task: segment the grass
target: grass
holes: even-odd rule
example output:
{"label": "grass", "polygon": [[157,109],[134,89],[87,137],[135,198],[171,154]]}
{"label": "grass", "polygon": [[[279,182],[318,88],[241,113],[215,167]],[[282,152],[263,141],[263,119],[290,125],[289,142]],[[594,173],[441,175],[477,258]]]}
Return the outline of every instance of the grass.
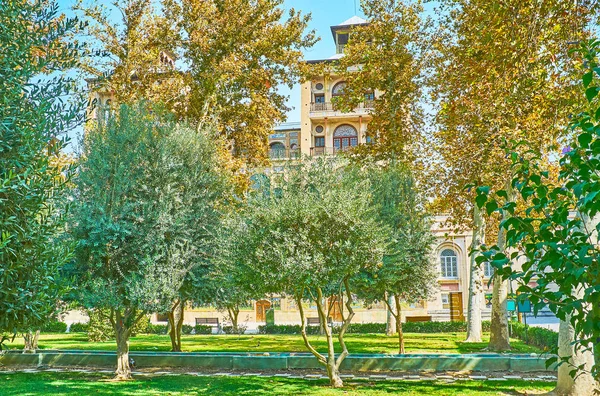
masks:
{"label": "grass", "polygon": [[[183,335],[182,340],[182,350],[190,352],[307,352],[301,336],[295,335]],[[429,334],[405,333],[405,344],[407,353],[477,353],[485,350],[490,334],[484,334],[484,343],[463,343],[466,336],[464,332],[456,333],[437,333]],[[85,333],[68,333],[66,334],[41,334],[39,342],[39,349],[68,349],[91,350],[115,350],[116,346],[114,341],[102,342],[88,342]],[[371,334],[365,335],[349,334],[345,337],[350,353],[397,353],[397,338],[380,334]],[[169,351],[171,347],[168,335],[139,335],[131,338],[130,347],[131,351]],[[524,344],[521,340],[511,339],[512,353],[540,353],[540,349]],[[327,352],[325,336],[311,336],[311,341],[319,351]],[[17,338],[12,344],[8,344],[9,348],[23,348],[23,338]]]}
{"label": "grass", "polygon": [[408,396],[425,395],[497,395],[537,394],[549,391],[554,387],[553,383],[518,381],[514,380],[499,382],[484,381],[470,381],[447,383],[428,381],[415,382],[401,381],[372,382],[366,381],[346,381],[344,389],[330,389],[325,380],[315,381],[257,377],[211,377],[173,376],[136,378],[132,381],[122,382],[109,382],[109,377],[98,374],[63,373],[16,373],[0,375],[0,393],[4,396],[55,395],[87,395],[91,394],[114,395],[169,395],[173,396],[184,395],[255,395],[262,394],[285,395],[364,395],[375,396],[397,394]]}

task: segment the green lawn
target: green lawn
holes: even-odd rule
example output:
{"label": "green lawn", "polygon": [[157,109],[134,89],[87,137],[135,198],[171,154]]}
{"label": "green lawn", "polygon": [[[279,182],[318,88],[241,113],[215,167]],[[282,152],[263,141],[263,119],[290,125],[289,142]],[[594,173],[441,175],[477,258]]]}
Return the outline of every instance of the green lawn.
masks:
{"label": "green lawn", "polygon": [[96,374],[64,373],[45,373],[25,374],[0,374],[0,393],[5,396],[52,395],[74,395],[78,396],[94,394],[113,395],[253,395],[261,394],[286,395],[383,395],[399,394],[404,395],[500,395],[537,394],[550,391],[553,387],[553,383],[514,381],[495,382],[461,381],[452,383],[432,382],[387,381],[383,382],[355,381],[347,380],[345,388],[338,390],[330,389],[325,380],[316,381],[255,377],[196,377],[188,376],[138,377],[132,381],[116,383],[110,381],[108,376]]}
{"label": "green lawn", "polygon": [[[297,335],[183,335],[182,340],[182,347],[183,351],[204,352],[217,352],[221,351],[238,352],[307,352],[301,336]],[[489,334],[484,335],[485,343],[464,343],[465,333],[458,333],[443,333],[427,334],[405,333],[406,353],[475,353],[485,351]],[[87,342],[86,335],[81,333],[72,334],[42,334],[38,345],[42,349],[115,350],[115,341],[97,343]],[[397,338],[379,334],[360,335],[356,334],[350,334],[345,337],[350,353],[397,353]],[[170,351],[170,338],[165,335],[140,335],[131,339],[130,347],[132,351]],[[512,339],[511,344],[515,353],[532,353],[541,352],[538,348],[524,344],[521,340]],[[325,336],[311,336],[311,340],[319,351],[326,352]],[[23,348],[23,338],[19,338],[8,344],[9,348]]]}

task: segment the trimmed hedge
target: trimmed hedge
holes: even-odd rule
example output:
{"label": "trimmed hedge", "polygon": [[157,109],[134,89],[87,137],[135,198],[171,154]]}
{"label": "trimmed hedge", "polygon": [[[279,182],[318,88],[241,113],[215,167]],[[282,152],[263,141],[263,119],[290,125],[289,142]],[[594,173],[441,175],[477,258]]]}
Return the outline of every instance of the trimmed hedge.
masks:
{"label": "trimmed hedge", "polygon": [[[258,326],[258,333],[261,334],[301,334],[301,325],[274,325],[270,324],[268,325],[264,325]],[[307,334],[319,334],[320,330],[319,326],[306,326]]]}
{"label": "trimmed hedge", "polygon": [[80,333],[87,333],[89,328],[89,325],[86,323],[74,323],[70,325],[69,332],[71,333],[75,333],[73,332]]}
{"label": "trimmed hedge", "polygon": [[145,332],[147,333],[145,334],[151,334],[166,335],[168,332],[168,325],[154,324],[149,323],[147,327]]}
{"label": "trimmed hedge", "polygon": [[46,323],[45,323],[43,327],[42,325],[41,332],[54,333],[65,333],[67,330],[67,324],[59,321],[54,320]]}
{"label": "trimmed hedge", "polygon": [[245,333],[247,329],[247,327],[243,325],[238,325],[238,329],[235,333],[233,327],[234,326],[223,326],[222,329],[225,334],[238,334],[240,335]]}
{"label": "trimmed hedge", "polygon": [[181,334],[187,335],[191,334],[194,328],[193,326],[184,324],[183,323],[181,331],[183,333]]}
{"label": "trimmed hedge", "polygon": [[[446,333],[465,332],[467,328],[466,322],[408,322],[402,324],[403,332],[412,333]],[[347,333],[352,334],[371,334],[375,333],[382,334],[386,333],[386,323],[353,323],[348,328]],[[264,325],[258,327],[258,334],[301,334],[301,325]],[[319,326],[307,326],[307,334],[319,334]],[[490,331],[490,321],[482,321],[483,331]],[[334,333],[339,332],[339,325],[333,328]]]}
{"label": "trimmed hedge", "polygon": [[512,336],[518,338],[526,343],[526,344],[536,346],[546,351],[550,351],[558,347],[558,333],[552,330],[538,327],[533,327],[527,326],[522,323],[512,321]]}
{"label": "trimmed hedge", "polygon": [[194,329],[195,334],[212,334],[212,326],[206,325],[196,325],[195,324]]}

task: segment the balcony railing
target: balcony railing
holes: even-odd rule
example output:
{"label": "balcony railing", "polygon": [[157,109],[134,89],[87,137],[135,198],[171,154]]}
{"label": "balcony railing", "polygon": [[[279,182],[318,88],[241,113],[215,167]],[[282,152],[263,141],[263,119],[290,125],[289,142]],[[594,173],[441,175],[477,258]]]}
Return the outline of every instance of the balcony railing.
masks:
{"label": "balcony railing", "polygon": [[311,156],[333,155],[340,152],[348,151],[356,147],[357,146],[347,146],[345,147],[340,148],[330,147],[311,147],[310,152]]}
{"label": "balcony railing", "polygon": [[273,160],[297,159],[301,157],[300,149],[272,149],[270,150],[269,151],[269,158]]}
{"label": "balcony railing", "polygon": [[[312,111],[336,111],[338,110],[332,102],[315,103],[313,102],[310,109]],[[354,110],[370,109],[374,109],[374,101],[371,100],[360,103]]]}

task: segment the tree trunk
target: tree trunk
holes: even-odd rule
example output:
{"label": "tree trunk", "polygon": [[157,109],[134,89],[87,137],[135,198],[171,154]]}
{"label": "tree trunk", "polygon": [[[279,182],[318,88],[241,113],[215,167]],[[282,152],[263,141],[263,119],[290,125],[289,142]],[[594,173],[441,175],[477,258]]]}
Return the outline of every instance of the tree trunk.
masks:
{"label": "tree trunk", "polygon": [[388,294],[386,297],[387,301],[387,309],[386,314],[387,312],[386,334],[391,337],[397,329],[396,320],[393,311],[395,309],[394,304],[394,298],[392,295]]}
{"label": "tree trunk", "polygon": [[396,326],[396,331],[398,335],[399,347],[399,354],[405,354],[405,349],[403,333],[402,325],[402,321],[401,310],[402,310],[399,297],[395,294],[394,300],[396,312],[395,318]]}
{"label": "tree trunk", "polygon": [[183,323],[184,315],[184,311],[185,301],[178,299],[174,304],[171,310],[168,315],[169,325],[169,334],[171,341],[172,347],[171,352],[181,352],[181,335]]}
{"label": "tree trunk", "polygon": [[[505,280],[494,271],[493,280],[492,311],[489,348],[494,351],[501,351],[510,350],[510,343],[508,321],[507,301],[508,297],[508,281]],[[506,254],[506,233],[505,229],[501,228],[498,234],[498,249]],[[514,193],[510,181],[507,185],[506,190],[508,197],[507,201],[510,202],[514,200]],[[506,220],[511,216],[507,211],[503,211],[502,217],[502,221]]]}
{"label": "tree trunk", "polygon": [[24,339],[24,346],[23,353],[35,353],[38,348],[38,342],[40,331],[41,330],[37,330],[34,334],[31,330],[23,335]]}
{"label": "tree trunk", "polygon": [[115,330],[117,347],[117,369],[115,373],[115,380],[128,380],[132,379],[131,369],[129,359],[129,344],[130,328],[133,324],[128,323],[129,315],[123,315],[120,311],[116,311],[114,319],[111,318]]}
{"label": "tree trunk", "polygon": [[[318,352],[309,342],[306,332],[306,320],[302,304],[302,299],[301,295],[296,297],[302,324],[301,333],[305,344],[307,348],[317,359],[322,364],[326,367],[327,373],[330,380],[330,385],[335,388],[339,388],[343,387],[343,382],[340,376],[339,368],[342,363],[349,353],[344,340],[344,336],[355,314],[352,307],[352,295],[349,288],[349,283],[347,279],[344,282],[346,293],[346,308],[348,312],[347,317],[342,313],[343,323],[338,336],[338,340],[342,351],[336,359],[335,353],[332,329],[327,326],[327,311],[326,306],[321,288],[317,288],[317,296],[313,299],[316,301],[318,316],[326,338],[328,352],[326,356]],[[339,301],[341,301],[341,296],[337,296]]]}
{"label": "tree trunk", "polygon": [[473,238],[470,256],[470,273],[469,292],[467,322],[467,337],[465,342],[482,342],[482,325],[481,308],[483,300],[483,281],[484,275],[482,267],[475,262],[478,255],[472,250],[479,249],[484,240],[485,222],[480,208],[474,204],[473,220],[474,218],[474,227]]}
{"label": "tree trunk", "polygon": [[[590,372],[594,363],[594,357],[591,351],[577,350],[572,344],[575,340],[575,332],[573,327],[569,322],[570,318],[568,315],[565,322],[561,320],[559,330],[559,346],[558,353],[560,357],[564,357],[571,356],[568,362],[560,365],[558,369],[558,378],[556,388],[549,395],[572,396],[593,396],[597,385]],[[570,374],[574,367],[583,366],[584,371],[579,373],[575,380]]]}
{"label": "tree trunk", "polygon": [[239,307],[237,306],[230,306],[232,307],[228,307],[228,312],[229,318],[232,324],[232,330],[234,334],[239,334],[239,319],[238,321],[239,315]]}

